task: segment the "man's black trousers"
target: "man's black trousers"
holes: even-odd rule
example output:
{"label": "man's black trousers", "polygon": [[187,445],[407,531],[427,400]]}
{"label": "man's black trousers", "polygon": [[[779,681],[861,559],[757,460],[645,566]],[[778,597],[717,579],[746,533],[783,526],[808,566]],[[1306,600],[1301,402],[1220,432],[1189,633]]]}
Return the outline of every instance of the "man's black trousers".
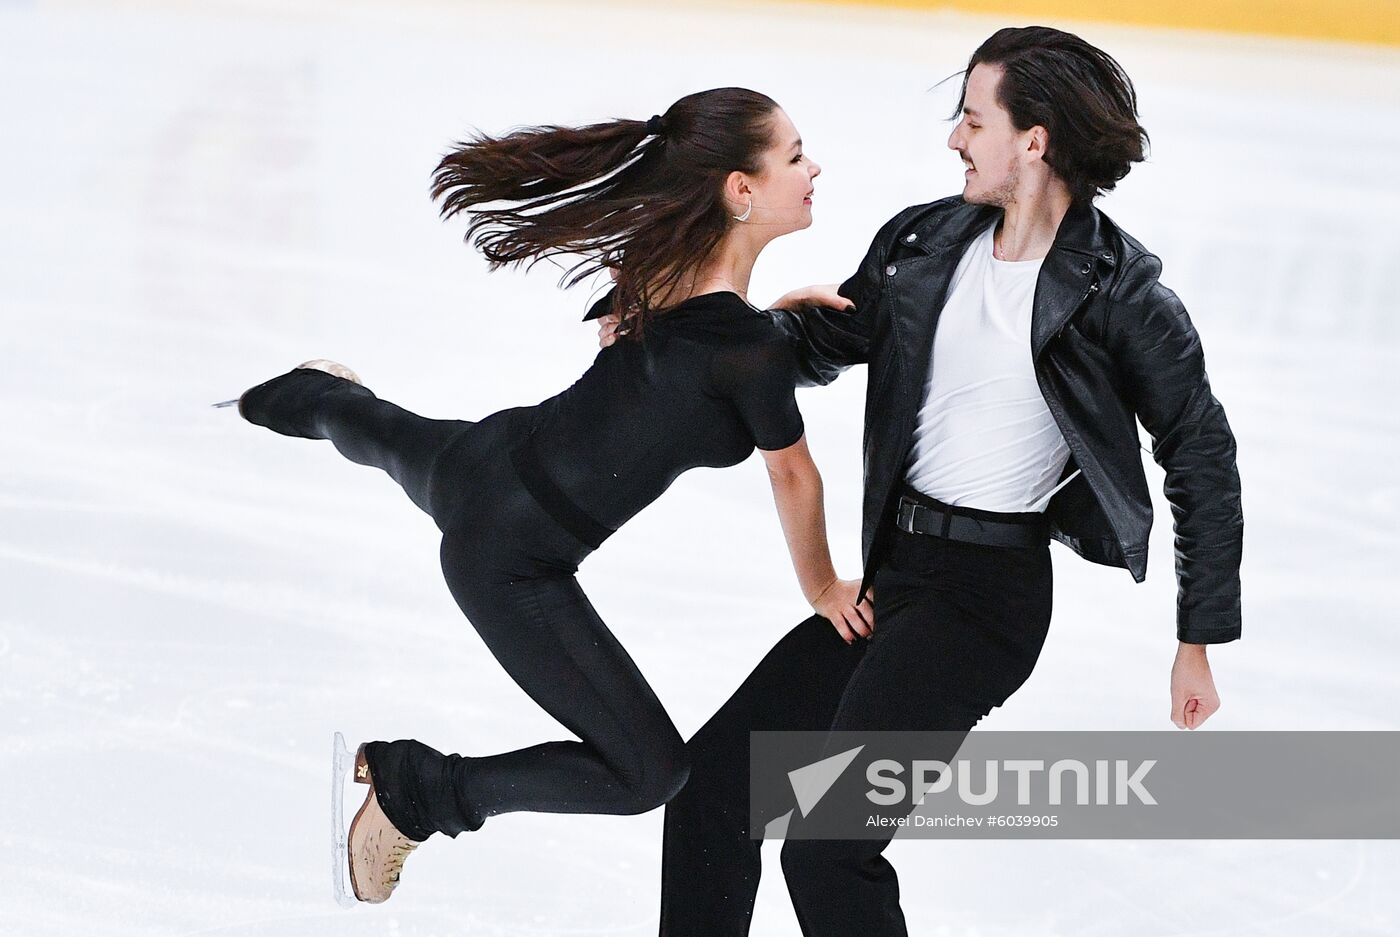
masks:
{"label": "man's black trousers", "polygon": [[[691,771],[687,785],[666,807],[660,932],[663,937],[736,937],[747,934],[760,874],[760,841],[749,837],[749,732],[761,730],[969,730],[994,707],[1002,705],[1030,677],[1046,637],[1052,609],[1052,572],[1048,541],[1034,547],[987,546],[895,530],[890,550],[874,579],[875,636],[848,646],[826,619],[814,615],[794,628],[772,649],[730,699],[689,742]],[[894,937],[906,934],[895,870],[882,854],[889,838],[857,840],[787,839],[780,859],[804,937]],[[919,844],[937,849],[936,840]]]}

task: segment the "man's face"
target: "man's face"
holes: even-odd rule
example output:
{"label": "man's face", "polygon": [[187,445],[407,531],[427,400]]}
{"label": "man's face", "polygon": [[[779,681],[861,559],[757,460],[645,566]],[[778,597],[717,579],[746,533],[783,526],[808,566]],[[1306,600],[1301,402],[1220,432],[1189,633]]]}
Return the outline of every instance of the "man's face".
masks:
{"label": "man's face", "polygon": [[1004,70],[998,65],[977,64],[971,71],[967,83],[962,116],[950,135],[947,145],[958,152],[966,167],[963,197],[967,202],[1005,207],[1014,201],[1020,179],[1021,161],[1026,151],[1029,132],[1016,131],[1009,114],[997,101],[997,88]]}

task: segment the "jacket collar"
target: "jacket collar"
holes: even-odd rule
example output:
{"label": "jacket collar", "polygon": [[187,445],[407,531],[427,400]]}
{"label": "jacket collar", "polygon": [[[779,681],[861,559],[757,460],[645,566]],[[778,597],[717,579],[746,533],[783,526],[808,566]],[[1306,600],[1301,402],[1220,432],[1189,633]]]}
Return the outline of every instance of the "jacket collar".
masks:
{"label": "jacket collar", "polygon": [[1032,359],[1036,360],[1053,335],[1062,329],[1082,303],[1107,280],[1117,262],[1116,253],[1109,244],[1103,216],[1091,203],[1075,201],[1061,221],[1054,243],[1042,266],[1034,298],[1031,337]]}
{"label": "jacket collar", "polygon": [[[1118,261],[1101,213],[1090,203],[1075,202],[1062,219],[1051,248],[1042,265],[1033,302],[1031,345],[1033,358],[1038,357],[1043,348]],[[958,199],[936,203],[896,233],[896,245],[913,248],[927,256],[944,258],[942,263],[934,262],[940,277],[949,277],[968,242],[996,220],[1001,210],[994,206],[974,205]],[[916,355],[926,354],[932,331],[922,320],[928,317],[924,310],[906,310],[906,328]]]}
{"label": "jacket collar", "polygon": [[946,203],[935,203],[935,209],[920,215],[896,235],[898,244],[912,246],[925,253],[932,254],[963,246],[999,217],[1001,210],[994,206],[977,205],[964,202],[959,199],[946,211],[935,210]]}
{"label": "jacket collar", "polygon": [[1061,250],[1073,253],[1094,255],[1095,259],[1110,266],[1116,265],[1116,255],[1111,246],[1102,214],[1092,204],[1085,202],[1074,202],[1064,217],[1057,231],[1052,250]]}
{"label": "jacket collar", "polygon": [[[1002,210],[994,206],[967,203],[960,200],[934,203],[932,210],[919,215],[897,233],[896,243],[914,247],[925,253],[935,253],[965,244],[998,218]],[[1076,254],[1093,254],[1097,260],[1112,266],[1117,262],[1101,214],[1091,203],[1074,202],[1069,209],[1058,227],[1051,251],[1061,250]]]}

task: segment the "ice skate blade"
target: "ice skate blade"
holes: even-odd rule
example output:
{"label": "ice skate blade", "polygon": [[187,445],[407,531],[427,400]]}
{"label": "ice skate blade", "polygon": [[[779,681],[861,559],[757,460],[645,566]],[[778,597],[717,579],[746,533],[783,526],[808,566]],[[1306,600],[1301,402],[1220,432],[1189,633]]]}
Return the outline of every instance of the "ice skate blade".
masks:
{"label": "ice skate blade", "polygon": [[354,761],[352,754],[347,749],[343,735],[336,731],[333,740],[332,791],[332,871],[333,891],[336,902],[343,908],[353,908],[358,902],[349,892],[346,879],[349,870],[348,853],[348,836],[344,821],[343,799],[345,779]]}

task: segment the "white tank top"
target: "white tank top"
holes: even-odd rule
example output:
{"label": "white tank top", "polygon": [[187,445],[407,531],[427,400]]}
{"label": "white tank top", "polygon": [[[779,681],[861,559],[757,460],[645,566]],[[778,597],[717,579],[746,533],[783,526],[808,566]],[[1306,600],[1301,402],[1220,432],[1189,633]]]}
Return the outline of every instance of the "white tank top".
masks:
{"label": "white tank top", "polygon": [[1034,293],[1042,260],[1007,262],[993,257],[994,224],[971,243],[959,263],[937,323],[922,405],[919,411],[906,478],[915,489],[945,503],[998,512],[1043,512],[1053,494],[1079,472],[1056,484],[1070,454],[1039,389],[1033,371],[1030,334]]}

